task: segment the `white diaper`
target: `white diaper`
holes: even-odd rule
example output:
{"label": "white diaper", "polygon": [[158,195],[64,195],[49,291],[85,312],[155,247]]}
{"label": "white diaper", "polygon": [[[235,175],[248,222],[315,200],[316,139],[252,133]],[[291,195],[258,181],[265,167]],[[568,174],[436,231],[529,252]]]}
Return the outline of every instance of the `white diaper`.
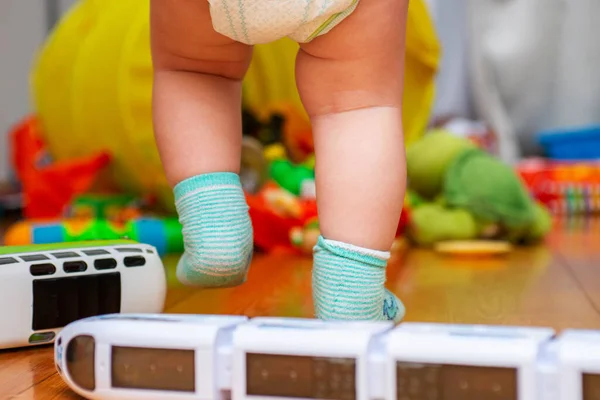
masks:
{"label": "white diaper", "polygon": [[304,43],[328,32],[354,11],[359,0],[208,0],[214,29],[218,32],[236,41],[252,45],[257,44],[268,43],[285,37],[289,37],[297,42]]}

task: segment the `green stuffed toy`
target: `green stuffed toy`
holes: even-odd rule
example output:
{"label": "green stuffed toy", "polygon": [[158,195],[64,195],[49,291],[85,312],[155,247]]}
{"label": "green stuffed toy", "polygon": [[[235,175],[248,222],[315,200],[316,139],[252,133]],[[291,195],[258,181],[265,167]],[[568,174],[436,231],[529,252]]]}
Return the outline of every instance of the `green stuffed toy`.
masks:
{"label": "green stuffed toy", "polygon": [[545,208],[533,200],[518,176],[512,168],[491,155],[479,149],[467,139],[461,138],[442,130],[435,130],[426,135],[407,149],[407,163],[408,187],[411,198],[419,198],[412,205],[408,234],[413,241],[421,245],[430,245],[447,240],[498,239],[506,240],[516,243],[531,243],[541,239],[551,230],[552,220],[550,214]]}

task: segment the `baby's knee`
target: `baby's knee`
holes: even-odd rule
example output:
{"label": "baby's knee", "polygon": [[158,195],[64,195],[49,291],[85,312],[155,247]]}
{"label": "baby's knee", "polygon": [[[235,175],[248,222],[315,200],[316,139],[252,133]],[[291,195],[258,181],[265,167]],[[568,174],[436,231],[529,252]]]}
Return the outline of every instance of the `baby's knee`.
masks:
{"label": "baby's knee", "polygon": [[213,75],[234,80],[243,80],[252,59],[252,48],[241,43],[232,42],[218,43],[196,47],[187,44],[165,43],[165,40],[155,39],[152,48],[152,56],[153,66],[156,73],[163,71],[177,71]]}
{"label": "baby's knee", "polygon": [[212,26],[208,2],[192,0],[164,1],[157,0],[152,2],[151,9],[151,45],[153,65],[156,72],[167,71],[179,71],[214,75],[236,80],[242,79],[250,62],[252,48],[243,44],[238,43],[215,32]]}
{"label": "baby's knee", "polygon": [[216,60],[208,58],[197,57],[192,59],[169,55],[164,57],[164,61],[160,63],[156,63],[154,70],[156,75],[162,72],[176,72],[193,73],[216,76],[236,81],[241,81],[244,77],[248,69],[250,62],[250,58],[239,60]]}
{"label": "baby's knee", "polygon": [[360,58],[350,58],[344,59],[319,57],[302,50],[298,54],[296,65],[296,79],[299,92],[308,114],[312,117],[375,107],[401,107],[402,97],[403,67],[389,55]]}

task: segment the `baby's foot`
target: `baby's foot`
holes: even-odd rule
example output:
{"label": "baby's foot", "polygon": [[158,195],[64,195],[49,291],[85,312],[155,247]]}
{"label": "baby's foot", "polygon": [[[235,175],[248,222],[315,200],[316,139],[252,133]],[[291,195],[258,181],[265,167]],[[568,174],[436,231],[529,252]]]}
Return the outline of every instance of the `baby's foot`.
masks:
{"label": "baby's foot", "polygon": [[390,252],[382,252],[365,249],[335,241],[328,240],[321,237],[315,247],[313,277],[313,292],[316,314],[318,318],[332,320],[391,320],[397,323],[403,318],[405,311],[404,306],[398,298],[384,288],[385,278],[385,269]]}
{"label": "baby's foot", "polygon": [[202,287],[227,287],[239,285],[245,281],[253,251],[253,232],[246,201],[238,175],[233,173],[211,173],[190,178],[179,183],[175,188],[176,205],[183,228],[185,251],[177,266],[177,277],[184,284]]}

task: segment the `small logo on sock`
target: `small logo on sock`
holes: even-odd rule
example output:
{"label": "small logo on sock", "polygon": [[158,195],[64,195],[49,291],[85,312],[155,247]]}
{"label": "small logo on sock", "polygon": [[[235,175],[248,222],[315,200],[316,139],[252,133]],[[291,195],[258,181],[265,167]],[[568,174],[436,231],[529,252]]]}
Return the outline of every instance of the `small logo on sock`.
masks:
{"label": "small logo on sock", "polygon": [[384,298],[384,303],[383,310],[384,316],[389,320],[394,320],[398,314],[399,308],[396,302],[393,298],[389,297],[385,299]]}

